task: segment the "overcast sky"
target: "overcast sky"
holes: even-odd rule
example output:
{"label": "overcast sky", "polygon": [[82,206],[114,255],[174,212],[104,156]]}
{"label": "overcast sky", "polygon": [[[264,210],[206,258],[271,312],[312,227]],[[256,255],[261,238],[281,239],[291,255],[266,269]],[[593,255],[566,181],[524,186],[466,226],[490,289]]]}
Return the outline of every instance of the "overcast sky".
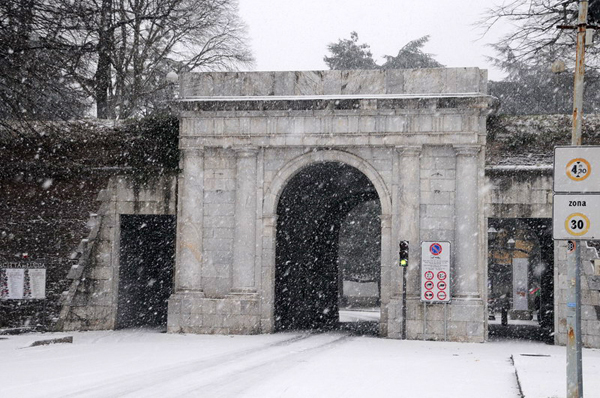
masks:
{"label": "overcast sky", "polygon": [[485,57],[495,55],[486,44],[494,41],[502,34],[502,27],[494,29],[482,38],[482,31],[474,26],[486,9],[496,4],[501,4],[503,0],[239,0],[240,14],[248,26],[252,49],[256,60],[254,71],[277,70],[317,70],[328,69],[322,58],[327,54],[326,45],[341,38],[350,38],[350,31],[356,31],[359,35],[359,43],[368,43],[376,61],[381,65],[383,55],[396,55],[399,49],[411,40],[430,34],[430,41],[425,47],[425,51],[434,55],[439,62],[449,67],[478,67],[488,69],[490,79],[500,80],[503,76],[500,71],[492,69]]}

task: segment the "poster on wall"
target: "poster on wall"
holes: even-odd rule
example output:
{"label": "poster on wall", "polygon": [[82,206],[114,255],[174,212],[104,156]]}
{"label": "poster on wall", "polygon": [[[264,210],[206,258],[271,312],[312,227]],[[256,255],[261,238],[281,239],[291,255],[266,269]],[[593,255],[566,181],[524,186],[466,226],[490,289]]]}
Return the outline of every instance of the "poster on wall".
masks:
{"label": "poster on wall", "polygon": [[28,263],[8,263],[0,264],[0,299],[9,300],[36,299],[45,299],[46,270],[44,265],[37,263]]}
{"label": "poster on wall", "polygon": [[30,298],[35,299],[45,299],[46,269],[40,268],[34,268],[26,270],[29,276],[30,286]]}

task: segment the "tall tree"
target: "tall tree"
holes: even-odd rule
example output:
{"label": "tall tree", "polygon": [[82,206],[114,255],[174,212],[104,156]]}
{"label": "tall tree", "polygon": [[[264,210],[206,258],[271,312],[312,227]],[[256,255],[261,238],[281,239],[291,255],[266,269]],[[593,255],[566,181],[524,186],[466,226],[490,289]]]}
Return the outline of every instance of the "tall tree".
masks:
{"label": "tall tree", "polygon": [[[501,21],[510,22],[514,29],[503,37],[493,46],[501,55],[510,53],[517,59],[531,66],[549,67],[552,62],[557,59],[562,59],[569,64],[574,64],[576,44],[576,35],[574,31],[569,29],[556,29],[560,25],[574,25],[577,21],[579,0],[511,0],[487,10],[479,24],[486,32]],[[595,45],[587,49],[586,62],[590,67],[597,69],[600,67],[600,46]],[[590,17],[596,23],[600,23],[600,0],[590,0]]]}
{"label": "tall tree", "polygon": [[377,69],[378,66],[374,60],[368,44],[358,44],[358,34],[353,31],[350,39],[339,39],[337,43],[331,43],[326,47],[331,54],[332,55],[323,57],[325,62],[331,70],[336,70],[373,69]]}
{"label": "tall tree", "polygon": [[39,0],[8,0],[0,3],[0,125],[11,130],[19,129],[17,125],[43,119],[54,120],[81,116],[83,112],[85,95],[76,83],[75,78],[66,67],[64,60],[72,56],[70,46],[61,39],[59,26],[56,22],[57,17],[55,5]]}
{"label": "tall tree", "polygon": [[396,56],[383,56],[386,61],[383,65],[379,65],[374,61],[368,43],[358,44],[358,34],[355,32],[351,32],[351,39],[339,39],[337,43],[330,43],[327,47],[331,55],[323,58],[330,69],[400,69],[443,67],[443,65],[436,61],[431,54],[423,53],[423,46],[429,41],[429,36],[425,36],[415,40],[411,41],[401,48]]}
{"label": "tall tree", "polygon": [[[77,69],[80,81],[94,97],[98,106],[98,117],[115,117],[124,118],[138,114],[149,107],[160,106],[153,99],[156,93],[165,88],[164,71],[172,68],[179,72],[185,70],[228,69],[252,62],[252,57],[245,42],[246,38],[245,26],[237,16],[237,2],[233,0],[100,0],[76,0],[79,6],[74,16],[77,25],[84,27],[85,36],[78,35],[79,45],[83,48],[90,46],[95,49],[92,60],[95,66],[94,75],[90,77],[90,69],[85,67]],[[92,21],[88,22],[89,15],[96,15]]]}
{"label": "tall tree", "polygon": [[[17,102],[4,107],[5,118],[22,119],[21,109],[53,109],[45,104],[51,89],[31,96],[32,103],[21,105],[23,96],[18,94],[24,89],[18,83],[36,77],[38,85],[51,87],[57,100],[76,99],[81,103],[82,94],[94,100],[99,118],[125,118],[142,114],[149,109],[164,106],[165,91],[169,89],[164,77],[169,70],[177,71],[235,68],[253,61],[246,43],[245,25],[237,18],[237,0],[4,0],[0,6],[0,66],[11,67],[12,79],[0,77],[0,94]],[[48,75],[52,70],[57,79],[51,79]],[[45,118],[45,114],[35,111],[39,118]]]}
{"label": "tall tree", "polygon": [[383,69],[399,69],[422,68],[432,68],[443,67],[443,65],[434,59],[432,55],[423,52],[423,47],[429,40],[429,36],[427,35],[411,41],[401,48],[395,57],[387,55],[383,57],[387,60],[382,66]]}

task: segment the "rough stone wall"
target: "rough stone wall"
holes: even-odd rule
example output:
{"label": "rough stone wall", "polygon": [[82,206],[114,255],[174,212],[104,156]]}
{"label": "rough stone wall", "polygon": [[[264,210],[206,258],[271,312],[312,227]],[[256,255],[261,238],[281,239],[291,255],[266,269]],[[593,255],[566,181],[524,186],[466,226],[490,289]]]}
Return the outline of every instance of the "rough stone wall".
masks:
{"label": "rough stone wall", "polygon": [[486,217],[491,218],[552,218],[552,200],[553,188],[552,169],[551,165],[530,167],[518,166],[490,166],[486,168],[487,187],[486,210]]}
{"label": "rough stone wall", "polygon": [[[600,286],[598,282],[600,277],[595,274],[593,261],[599,258],[598,253],[595,248],[589,247],[582,242],[578,242],[582,245],[581,258],[581,323],[582,343],[584,347],[593,348],[600,348]],[[555,256],[556,260],[555,272],[555,344],[567,345],[567,324],[566,313],[569,281],[567,267],[567,247],[565,241],[558,241],[555,245]]]}
{"label": "rough stone wall", "polygon": [[[56,174],[51,171],[41,174],[20,172],[13,175],[1,175],[0,180],[0,262],[31,261],[46,265],[46,300],[0,300],[0,328],[5,328],[29,326],[44,329],[52,328],[60,310],[60,295],[67,287],[66,276],[73,262],[71,255],[80,240],[88,234],[89,230],[87,223],[90,213],[96,211],[95,196],[109,178],[101,175],[88,175]],[[26,252],[27,259],[22,258]]]}

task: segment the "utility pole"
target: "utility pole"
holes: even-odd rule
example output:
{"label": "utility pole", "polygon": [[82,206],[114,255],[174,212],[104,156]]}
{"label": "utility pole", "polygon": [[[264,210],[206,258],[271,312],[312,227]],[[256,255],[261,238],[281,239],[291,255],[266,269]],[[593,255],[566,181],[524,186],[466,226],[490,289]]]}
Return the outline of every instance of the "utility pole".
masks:
{"label": "utility pole", "polygon": [[[566,316],[567,314],[567,398],[583,398],[582,358],[581,307],[581,244],[583,239],[578,240],[568,240],[567,265],[568,286]],[[588,31],[600,29],[597,25],[600,21],[600,0],[592,0],[592,7],[588,16],[588,0],[578,0],[578,17],[576,26],[561,25],[557,27],[563,29],[572,29],[577,30],[577,37],[576,60],[574,75],[573,116],[571,147],[582,147],[583,98],[584,90],[585,55],[586,38]],[[559,236],[565,238],[563,234],[558,233],[561,228],[556,226],[559,220],[555,218],[553,225],[555,239]],[[561,164],[557,166],[557,156],[559,146],[555,150],[555,185],[557,181],[557,167],[565,167]],[[569,234],[578,238],[584,234],[571,229]],[[563,186],[557,190],[573,192],[572,187],[567,189]],[[570,152],[579,153],[587,148],[581,148]],[[575,191],[578,192],[584,185],[579,185]],[[596,235],[589,235],[594,240],[598,240]],[[589,188],[579,192],[588,193]],[[587,23],[590,17],[592,24]],[[555,202],[554,210],[558,209]],[[557,194],[555,198],[562,197]]]}
{"label": "utility pole", "polygon": [[[581,315],[581,282],[580,278],[581,262],[581,247],[580,242],[570,241],[575,245],[575,249],[568,252],[567,257],[568,290],[567,305],[567,398],[583,398],[582,358]],[[577,26],[577,38],[576,61],[574,77],[573,112],[571,146],[582,146],[583,102],[585,62],[585,40],[587,28],[588,0],[580,0],[579,5]]]}

